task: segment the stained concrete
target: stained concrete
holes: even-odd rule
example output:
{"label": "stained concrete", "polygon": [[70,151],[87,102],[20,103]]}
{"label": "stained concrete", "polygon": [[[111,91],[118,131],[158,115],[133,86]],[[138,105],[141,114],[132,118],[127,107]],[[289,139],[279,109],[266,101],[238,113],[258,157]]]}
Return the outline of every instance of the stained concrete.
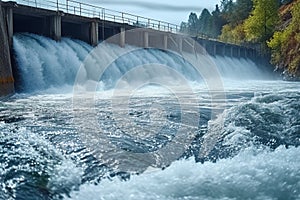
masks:
{"label": "stained concrete", "polygon": [[0,98],[2,98],[9,95],[14,93],[14,80],[12,72],[11,58],[10,55],[9,40],[7,27],[6,16],[5,18],[6,11],[2,8],[1,1],[0,4],[0,53]]}

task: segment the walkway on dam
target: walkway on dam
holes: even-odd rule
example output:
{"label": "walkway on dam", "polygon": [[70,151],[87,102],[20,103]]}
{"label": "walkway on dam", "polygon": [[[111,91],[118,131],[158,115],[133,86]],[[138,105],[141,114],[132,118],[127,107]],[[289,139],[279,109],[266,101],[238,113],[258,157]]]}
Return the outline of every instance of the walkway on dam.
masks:
{"label": "walkway on dam", "polygon": [[[109,21],[117,23],[121,23],[130,25],[138,27],[155,29],[156,30],[169,32],[178,33],[180,28],[178,25],[167,22],[160,20],[145,17],[124,12],[104,8],[99,6],[81,2],[72,0],[14,0],[17,4],[38,8],[56,11],[75,15],[85,17],[93,18],[97,18],[104,21]],[[2,1],[5,2],[8,0]]]}

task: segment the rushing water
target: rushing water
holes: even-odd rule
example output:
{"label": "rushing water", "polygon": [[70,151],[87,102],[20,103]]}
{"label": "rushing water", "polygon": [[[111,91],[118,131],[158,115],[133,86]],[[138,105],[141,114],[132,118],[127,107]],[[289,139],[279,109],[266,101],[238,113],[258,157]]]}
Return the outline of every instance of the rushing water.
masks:
{"label": "rushing water", "polygon": [[[211,95],[204,81],[198,77],[194,69],[183,60],[170,53],[156,50],[144,50],[136,52],[118,60],[110,66],[110,70],[104,74],[97,91],[93,93],[94,113],[83,112],[78,115],[74,109],[73,87],[79,67],[92,48],[88,45],[79,41],[64,38],[60,44],[43,37],[30,34],[22,34],[14,36],[14,48],[18,70],[18,93],[0,104],[0,199],[95,199],[227,199],[300,199],[300,84],[296,82],[285,82],[272,79],[250,60],[218,57],[209,59],[213,60],[221,74],[225,94],[218,104],[221,110],[217,117],[212,117],[214,108]],[[127,110],[123,110],[123,102],[112,99],[122,99],[122,93],[115,95],[114,84],[122,75],[134,67],[149,62],[157,62],[171,66],[187,78],[193,94],[180,90],[177,95],[168,88],[164,88],[157,85],[146,85],[135,90],[130,99]],[[146,162],[148,157],[128,157],[130,152],[141,153],[154,152],[172,141],[181,127],[192,132],[190,143],[181,143],[186,147],[177,160],[161,168]],[[91,137],[83,138],[81,132],[96,129],[88,123],[91,117],[95,118],[101,130],[108,138],[108,143],[113,143],[119,150],[93,148],[94,143]],[[197,105],[192,100],[184,103],[189,109],[190,121],[197,117],[197,125],[192,127],[183,120],[184,116],[182,108],[182,98],[186,99],[197,98]],[[103,52],[103,57],[118,53],[118,47],[113,46],[110,51]],[[133,164],[141,169],[136,171],[119,167],[124,161],[129,169]],[[142,79],[146,78],[141,74],[134,74]],[[172,154],[179,149],[170,148]],[[121,154],[126,156],[127,160],[121,159]],[[151,72],[146,71],[147,75],[151,77]],[[155,70],[154,75],[161,72]],[[87,138],[92,144],[88,145]]]}

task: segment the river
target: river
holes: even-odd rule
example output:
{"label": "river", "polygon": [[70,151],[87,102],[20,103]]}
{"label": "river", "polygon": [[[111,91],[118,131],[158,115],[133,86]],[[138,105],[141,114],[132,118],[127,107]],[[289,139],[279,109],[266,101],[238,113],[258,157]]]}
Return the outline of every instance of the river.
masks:
{"label": "river", "polygon": [[[300,84],[296,82],[286,82],[274,77],[250,60],[242,59],[205,56],[202,60],[206,65],[211,62],[216,66],[220,76],[219,80],[210,82],[207,77],[198,78],[197,71],[184,60],[170,53],[152,49],[136,51],[127,47],[131,52],[112,63],[99,81],[88,70],[83,73],[89,80],[80,86],[82,75],[78,74],[86,57],[93,50],[89,45],[73,39],[63,38],[60,44],[44,37],[31,34],[19,34],[14,36],[14,51],[18,68],[18,90],[16,94],[0,103],[0,199],[68,199],[72,200],[125,199],[161,199],[166,200],[181,199],[300,199]],[[109,49],[103,50],[101,58],[119,54],[118,47],[111,45]],[[218,82],[222,84],[212,90],[209,84]],[[147,63],[157,63],[149,72]],[[167,71],[161,69],[166,65],[171,66]],[[133,66],[142,66],[135,70]]]}

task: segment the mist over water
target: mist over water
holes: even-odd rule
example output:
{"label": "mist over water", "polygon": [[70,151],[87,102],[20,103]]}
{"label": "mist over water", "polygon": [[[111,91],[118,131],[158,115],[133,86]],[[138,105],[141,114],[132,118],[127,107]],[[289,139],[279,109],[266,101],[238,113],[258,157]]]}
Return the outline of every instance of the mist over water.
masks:
{"label": "mist over water", "polygon": [[92,48],[92,47],[83,42],[67,38],[63,38],[60,44],[46,37],[25,33],[27,34],[19,34],[14,37],[14,52],[16,59],[18,77],[20,77],[18,86],[17,88],[22,92],[30,92],[38,90],[44,90],[53,87],[61,87],[67,85],[73,85],[75,77],[80,66]]}
{"label": "mist over water", "polygon": [[[73,86],[79,67],[83,64],[88,54],[92,51],[92,47],[82,41],[65,38],[59,43],[45,37],[27,33],[25,34],[17,34],[14,38],[14,51],[18,68],[17,72],[20,76],[18,87],[20,92],[30,92],[52,88],[60,88],[67,85]],[[127,72],[135,67],[150,63],[155,64],[160,64],[171,67],[181,74],[189,81],[194,82],[203,83],[203,77],[186,61],[173,53],[155,49],[146,49],[140,48],[118,58],[111,66],[110,65],[99,81],[99,77],[93,77],[94,74],[87,74],[88,79],[103,82],[105,89],[113,88],[118,80]],[[224,81],[227,79],[238,80],[254,80],[270,79],[270,75],[258,66],[252,60],[217,56],[200,55],[201,67],[209,69],[215,65]],[[136,74],[135,79],[142,81],[158,75],[161,72],[145,68],[143,73]],[[113,55],[117,55],[120,50],[119,46],[110,44],[106,48],[100,52],[104,59]],[[101,57],[97,62],[85,67],[88,68],[86,73],[95,72],[101,63]],[[167,80],[176,81],[171,77],[163,77]],[[131,48],[130,46],[125,48]]]}
{"label": "mist over water", "polygon": [[[165,200],[184,199],[300,199],[300,148],[300,87],[299,83],[273,80],[272,76],[251,60],[216,56],[200,55],[201,65],[209,71],[210,67],[216,66],[223,82],[225,97],[216,102],[207,87],[207,77],[201,77],[191,64],[174,53],[152,49],[138,49],[120,57],[112,63],[102,77],[97,77],[97,71],[104,60],[123,51],[117,45],[107,45],[100,53],[95,64],[87,65],[86,56],[94,49],[86,43],[65,37],[58,43],[45,37],[25,33],[14,35],[14,53],[17,65],[18,93],[6,101],[0,103],[0,199],[63,199],[90,200],[107,199],[111,200],[128,199],[161,199]],[[154,152],[172,141],[181,127],[196,131],[187,136],[193,136],[193,140],[188,144],[182,144],[185,148],[180,157],[162,170],[154,165],[147,166],[144,157],[131,157],[126,163],[145,168],[140,171],[120,171],[117,158],[124,156],[124,152]],[[73,87],[80,68],[85,78],[84,86],[94,82],[98,83],[98,91],[93,93],[95,115],[85,112],[80,113],[78,121],[74,107]],[[181,75],[192,89],[193,94],[181,90],[176,94],[168,87],[152,84],[137,88],[130,97],[129,102],[117,101],[113,104],[114,98],[122,100],[122,93],[113,90],[120,80],[140,86],[143,81],[157,77],[164,80],[157,80],[168,85],[182,86],[182,80],[171,76],[174,70]],[[99,149],[90,147],[81,135],[80,130],[96,130],[89,122],[94,117],[102,132],[117,149]],[[188,109],[191,122],[195,116],[199,122],[196,127],[189,127],[189,122],[184,122],[183,105]],[[148,63],[171,67],[164,71],[157,67],[149,68]],[[215,106],[225,108],[216,117],[212,117]],[[180,102],[180,98],[196,98],[199,102],[191,101]],[[135,78],[135,80],[125,79],[128,72]],[[176,154],[176,149],[169,148],[171,154]],[[128,51],[134,47],[127,46]],[[127,103],[128,109],[122,107]],[[93,144],[91,138],[86,138]],[[98,156],[100,151],[103,155]]]}

